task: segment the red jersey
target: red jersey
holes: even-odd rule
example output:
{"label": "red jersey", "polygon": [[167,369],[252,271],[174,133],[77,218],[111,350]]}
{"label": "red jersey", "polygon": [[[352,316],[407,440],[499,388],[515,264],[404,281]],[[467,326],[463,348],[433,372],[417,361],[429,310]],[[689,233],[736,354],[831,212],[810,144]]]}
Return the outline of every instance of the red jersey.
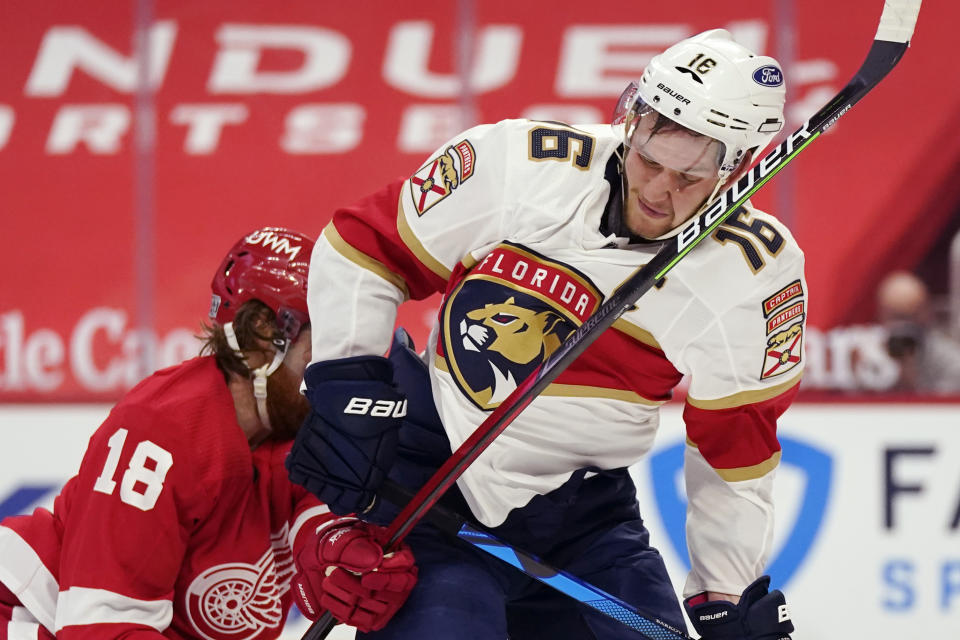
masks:
{"label": "red jersey", "polygon": [[265,443],[252,452],[236,419],[233,399],[213,358],[204,356],[155,373],[129,392],[90,439],[79,473],[69,481],[55,501],[53,513],[39,508],[33,515],[9,518],[0,525],[0,580],[41,625],[61,638],[145,635],[211,640],[266,640],[280,635],[291,601],[290,582],[294,569],[292,552],[300,532],[311,532],[334,516],[307,491],[289,481],[283,463],[291,443]]}

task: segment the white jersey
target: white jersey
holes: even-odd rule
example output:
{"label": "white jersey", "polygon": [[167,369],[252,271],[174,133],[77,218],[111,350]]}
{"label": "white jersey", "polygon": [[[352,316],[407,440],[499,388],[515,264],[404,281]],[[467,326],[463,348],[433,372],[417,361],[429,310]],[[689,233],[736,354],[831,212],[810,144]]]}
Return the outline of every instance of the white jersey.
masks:
{"label": "white jersey", "polygon": [[[511,120],[470,129],[444,146],[413,175],[336,214],[312,253],[309,300],[314,329],[313,361],[386,352],[399,303],[443,291],[443,304],[427,350],[435,402],[453,448],[458,447],[504,398],[640,266],[651,259],[659,245],[640,244],[600,231],[614,188],[620,189],[614,155],[621,144],[608,125],[572,127],[555,123]],[[774,218],[747,206],[701,243],[546,388],[463,474],[458,483],[475,516],[486,525],[500,525],[511,510],[562,485],[578,468],[627,468],[650,450],[658,425],[658,409],[685,375],[690,380],[684,415],[688,435],[685,468],[689,506],[686,532],[693,567],[685,592],[713,591],[738,593],[761,573],[772,542],[772,479],[780,457],[775,422],[795,395],[803,365],[801,354],[806,307],[803,255],[788,230]]]}

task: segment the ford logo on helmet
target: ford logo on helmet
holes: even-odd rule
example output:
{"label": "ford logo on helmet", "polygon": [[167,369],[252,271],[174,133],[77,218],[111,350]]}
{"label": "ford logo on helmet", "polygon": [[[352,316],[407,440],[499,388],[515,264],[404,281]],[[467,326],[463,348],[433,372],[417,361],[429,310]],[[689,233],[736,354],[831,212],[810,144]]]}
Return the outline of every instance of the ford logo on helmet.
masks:
{"label": "ford logo on helmet", "polygon": [[752,76],[755,82],[763,86],[770,87],[776,87],[783,84],[783,75],[781,69],[773,65],[766,65],[757,69]]}

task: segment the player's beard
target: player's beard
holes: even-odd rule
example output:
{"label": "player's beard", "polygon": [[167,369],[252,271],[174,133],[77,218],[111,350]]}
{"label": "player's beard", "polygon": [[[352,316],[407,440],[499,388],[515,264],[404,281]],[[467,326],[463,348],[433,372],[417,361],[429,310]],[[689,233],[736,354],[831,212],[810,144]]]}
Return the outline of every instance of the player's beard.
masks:
{"label": "player's beard", "polygon": [[308,400],[299,392],[301,378],[285,365],[279,367],[267,380],[267,409],[272,429],[270,438],[277,441],[285,441],[293,439],[310,411]]}

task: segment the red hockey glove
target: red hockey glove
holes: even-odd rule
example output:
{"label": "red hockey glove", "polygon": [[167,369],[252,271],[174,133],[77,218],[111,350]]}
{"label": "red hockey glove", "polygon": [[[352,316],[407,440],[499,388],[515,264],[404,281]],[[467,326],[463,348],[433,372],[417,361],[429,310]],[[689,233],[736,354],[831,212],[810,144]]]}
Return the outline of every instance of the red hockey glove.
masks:
{"label": "red hockey glove", "polygon": [[315,621],[324,609],[329,610],[336,619],[363,632],[375,631],[383,628],[405,601],[416,582],[417,572],[412,551],[404,544],[394,552],[385,555],[377,537],[385,529],[351,518],[343,518],[340,522],[325,529],[316,540],[308,543],[296,556],[297,573],[293,579],[293,590],[300,609],[306,617]]}

